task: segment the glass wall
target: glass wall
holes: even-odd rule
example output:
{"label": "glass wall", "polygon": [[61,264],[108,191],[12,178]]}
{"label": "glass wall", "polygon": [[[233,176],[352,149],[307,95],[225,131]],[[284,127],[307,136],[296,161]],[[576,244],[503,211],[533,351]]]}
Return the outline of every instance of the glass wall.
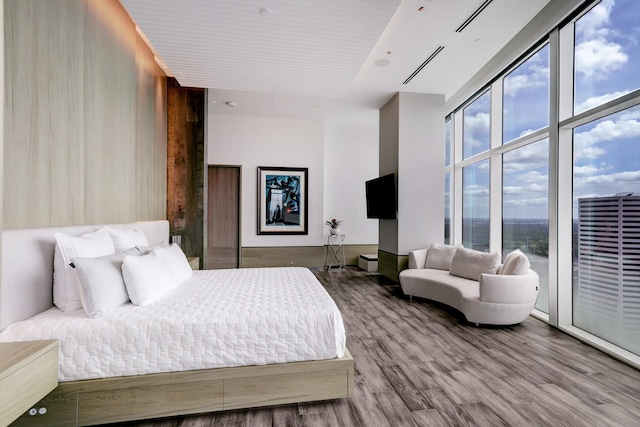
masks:
{"label": "glass wall", "polygon": [[502,253],[506,254],[516,249],[520,249],[526,254],[530,261],[532,269],[537,272],[540,278],[540,293],[536,304],[536,308],[548,314],[549,264],[549,161],[549,139],[545,139],[510,151],[503,155],[502,222]]}
{"label": "glass wall", "polygon": [[549,45],[546,45],[505,77],[503,81],[503,142],[507,142],[549,126]]}
{"label": "glass wall", "polygon": [[580,113],[640,88],[640,50],[638,22],[640,18],[640,11],[637,0],[603,0],[575,22],[574,75],[574,114]]}
{"label": "glass wall", "polygon": [[462,243],[464,247],[471,248],[483,251],[489,251],[489,234],[490,230],[489,219],[489,160],[487,159],[462,168],[462,195],[463,199],[462,204],[463,211],[462,220]]}
{"label": "glass wall", "polygon": [[466,159],[480,153],[487,151],[490,146],[490,99],[491,101],[490,91],[487,91],[473,102],[464,108],[463,113],[463,158]]}
{"label": "glass wall", "polygon": [[[460,132],[456,126],[446,128],[452,154],[461,151],[461,156],[447,155],[445,194],[447,206],[462,202],[461,209],[445,211],[449,242],[484,251],[502,251],[503,256],[517,247],[526,253],[540,278],[540,289],[535,315],[568,332],[640,366],[640,71],[640,7],[632,0],[587,1],[570,16],[557,19],[563,24],[549,30],[547,37],[530,43],[538,44],[528,55],[513,51],[515,62],[496,76],[484,76],[491,83],[483,88],[474,88],[480,95],[460,104],[448,117],[454,123],[461,121]],[[502,111],[502,117],[491,117],[491,111]]]}
{"label": "glass wall", "polygon": [[574,325],[599,337],[640,355],[640,107],[634,107],[575,128],[574,132],[573,157],[573,292],[574,296],[573,315]]}

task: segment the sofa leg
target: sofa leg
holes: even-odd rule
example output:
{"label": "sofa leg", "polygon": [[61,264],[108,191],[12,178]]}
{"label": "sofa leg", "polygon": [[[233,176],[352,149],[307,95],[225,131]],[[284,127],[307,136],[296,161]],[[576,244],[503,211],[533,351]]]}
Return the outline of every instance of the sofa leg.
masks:
{"label": "sofa leg", "polygon": [[409,295],[409,302],[412,302],[412,295]]}
{"label": "sofa leg", "polygon": [[481,325],[478,323],[474,323],[475,328],[476,327],[479,327]]}

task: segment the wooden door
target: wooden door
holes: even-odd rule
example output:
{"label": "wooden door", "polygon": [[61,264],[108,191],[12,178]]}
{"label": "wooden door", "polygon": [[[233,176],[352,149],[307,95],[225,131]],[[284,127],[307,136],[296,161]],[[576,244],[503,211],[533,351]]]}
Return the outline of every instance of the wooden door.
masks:
{"label": "wooden door", "polygon": [[208,168],[208,203],[207,226],[207,254],[205,262],[205,269],[239,268],[240,240],[240,167],[234,166],[210,166]]}

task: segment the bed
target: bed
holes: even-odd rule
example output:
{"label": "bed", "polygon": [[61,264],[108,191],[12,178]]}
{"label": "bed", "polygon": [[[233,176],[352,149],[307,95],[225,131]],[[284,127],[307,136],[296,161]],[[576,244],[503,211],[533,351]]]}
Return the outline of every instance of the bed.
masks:
{"label": "bed", "polygon": [[[87,425],[288,403],[349,397],[353,394],[353,360],[345,346],[342,319],[335,304],[307,268],[238,269],[197,272],[165,298],[142,308],[127,303],[105,317],[89,320],[81,309],[64,313],[52,306],[51,280],[53,267],[54,233],[60,231],[76,235],[95,230],[99,225],[26,230],[5,230],[3,234],[0,341],[60,339],[59,386],[36,406],[48,408],[43,416],[18,418],[15,425]],[[168,238],[168,224],[165,220],[114,226],[136,226],[144,231],[151,245]],[[156,320],[149,321],[152,311]]]}

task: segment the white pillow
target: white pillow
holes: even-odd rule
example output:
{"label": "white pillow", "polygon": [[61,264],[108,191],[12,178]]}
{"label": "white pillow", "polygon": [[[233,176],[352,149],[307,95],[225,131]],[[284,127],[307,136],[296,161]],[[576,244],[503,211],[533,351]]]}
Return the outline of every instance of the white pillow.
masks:
{"label": "white pillow", "polygon": [[65,312],[75,310],[82,307],[79,291],[80,287],[77,276],[70,264],[72,259],[80,257],[85,258],[93,258],[115,253],[114,245],[106,229],[104,228],[95,232],[85,234],[81,236],[73,236],[63,233],[55,233],[54,235],[57,243],[55,248],[54,263],[54,279],[53,290],[54,304],[60,309]]}
{"label": "white pillow", "polygon": [[158,247],[152,251],[155,252],[168,268],[177,286],[188,279],[193,275],[193,271],[185,255],[179,246],[174,243],[167,247]]}
{"label": "white pillow", "polygon": [[437,244],[434,243],[429,247],[425,264],[425,268],[429,268],[443,270],[449,270],[450,268],[451,262],[456,252],[457,248],[456,246]]}
{"label": "white pillow", "polygon": [[497,252],[487,253],[462,247],[457,249],[455,254],[452,260],[449,272],[452,275],[469,279],[479,281],[482,273],[495,274],[498,268],[500,260],[500,256]]}
{"label": "white pillow", "polygon": [[166,241],[163,241],[158,244],[154,246],[136,246],[136,248],[139,252],[142,255],[146,255],[152,251],[157,248],[166,247],[170,246],[169,245]]}
{"label": "white pillow", "polygon": [[146,246],[149,244],[146,236],[140,228],[113,228],[108,226],[106,227],[113,242],[116,252],[124,251],[137,246]]}
{"label": "white pillow", "polygon": [[[128,302],[129,298],[123,279],[121,268],[126,252],[120,252],[115,254],[94,258],[73,258],[72,263],[79,280],[82,305],[87,316],[91,318],[97,318]],[[138,254],[136,249],[134,254]]]}
{"label": "white pillow", "polygon": [[497,274],[506,275],[519,275],[526,274],[530,267],[530,263],[527,257],[520,249],[516,249],[508,254],[505,259],[504,263],[499,267]]}
{"label": "white pillow", "polygon": [[131,301],[134,305],[143,306],[150,304],[163,296],[176,287],[176,285],[172,275],[168,268],[159,257],[157,253],[152,252],[142,256],[134,256],[128,255],[124,257],[122,268],[122,273],[126,288]]}

